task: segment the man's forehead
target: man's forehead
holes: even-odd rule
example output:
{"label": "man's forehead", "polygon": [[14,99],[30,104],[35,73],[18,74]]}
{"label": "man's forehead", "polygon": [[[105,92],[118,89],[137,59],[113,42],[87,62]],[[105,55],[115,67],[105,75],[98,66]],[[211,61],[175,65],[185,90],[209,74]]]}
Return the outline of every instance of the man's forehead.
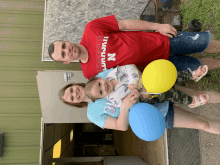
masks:
{"label": "man's forehead", "polygon": [[58,41],[54,42],[54,48],[56,52],[56,49],[61,49],[63,41]]}
{"label": "man's forehead", "polygon": [[64,42],[60,41],[56,41],[55,43],[54,41],[54,53],[53,51],[52,55],[55,60],[57,60],[57,58],[59,58],[61,54],[62,44]]}

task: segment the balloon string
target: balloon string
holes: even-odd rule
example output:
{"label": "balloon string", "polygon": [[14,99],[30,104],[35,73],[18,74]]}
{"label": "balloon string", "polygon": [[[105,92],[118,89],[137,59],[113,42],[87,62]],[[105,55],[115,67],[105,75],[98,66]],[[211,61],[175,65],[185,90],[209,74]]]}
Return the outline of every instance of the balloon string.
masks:
{"label": "balloon string", "polygon": [[152,93],[144,92],[140,92],[140,94],[157,94],[161,95],[161,93]]}

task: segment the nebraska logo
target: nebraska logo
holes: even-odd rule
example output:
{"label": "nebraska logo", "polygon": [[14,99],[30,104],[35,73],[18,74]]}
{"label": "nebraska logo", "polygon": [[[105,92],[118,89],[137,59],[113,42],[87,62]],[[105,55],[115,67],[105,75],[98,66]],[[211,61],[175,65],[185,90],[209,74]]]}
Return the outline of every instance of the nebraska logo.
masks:
{"label": "nebraska logo", "polygon": [[98,72],[102,72],[100,71],[108,69],[106,67],[106,58],[109,61],[114,61],[117,59],[115,58],[116,54],[114,53],[108,53],[106,57],[106,52],[108,40],[109,37],[105,36],[97,36],[96,41],[96,51],[97,61],[96,59],[97,64],[97,68]]}
{"label": "nebraska logo", "polygon": [[110,54],[109,52],[108,54],[108,61],[115,61],[115,53]]}

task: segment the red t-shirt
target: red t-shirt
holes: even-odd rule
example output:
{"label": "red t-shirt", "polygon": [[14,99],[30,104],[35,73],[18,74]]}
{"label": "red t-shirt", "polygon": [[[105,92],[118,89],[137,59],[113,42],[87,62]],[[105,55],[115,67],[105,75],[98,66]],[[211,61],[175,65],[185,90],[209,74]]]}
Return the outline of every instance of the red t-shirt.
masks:
{"label": "red t-shirt", "polygon": [[83,45],[87,49],[89,58],[87,63],[81,63],[82,68],[84,76],[88,79],[92,76],[96,76],[100,72],[107,69],[120,65],[121,66],[129,64],[135,64],[138,66],[145,66],[151,62],[157,59],[169,59],[170,45],[168,37],[162,35],[158,32],[127,31],[120,31],[114,14],[110,16],[104,17],[96,19],[90,22],[86,25],[84,33],[81,40],[80,45]]}

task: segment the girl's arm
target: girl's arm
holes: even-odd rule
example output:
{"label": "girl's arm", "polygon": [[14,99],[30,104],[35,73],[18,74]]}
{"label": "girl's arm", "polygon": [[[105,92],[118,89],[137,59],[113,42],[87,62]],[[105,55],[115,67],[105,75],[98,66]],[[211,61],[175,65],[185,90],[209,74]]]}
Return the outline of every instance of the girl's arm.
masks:
{"label": "girl's arm", "polygon": [[125,97],[121,105],[120,110],[120,114],[118,118],[114,118],[110,116],[107,116],[106,119],[104,126],[104,128],[109,129],[111,129],[125,131],[128,129],[129,121],[129,110],[132,106],[138,102],[138,98],[140,95],[140,94],[137,90],[133,90],[129,95]]}

